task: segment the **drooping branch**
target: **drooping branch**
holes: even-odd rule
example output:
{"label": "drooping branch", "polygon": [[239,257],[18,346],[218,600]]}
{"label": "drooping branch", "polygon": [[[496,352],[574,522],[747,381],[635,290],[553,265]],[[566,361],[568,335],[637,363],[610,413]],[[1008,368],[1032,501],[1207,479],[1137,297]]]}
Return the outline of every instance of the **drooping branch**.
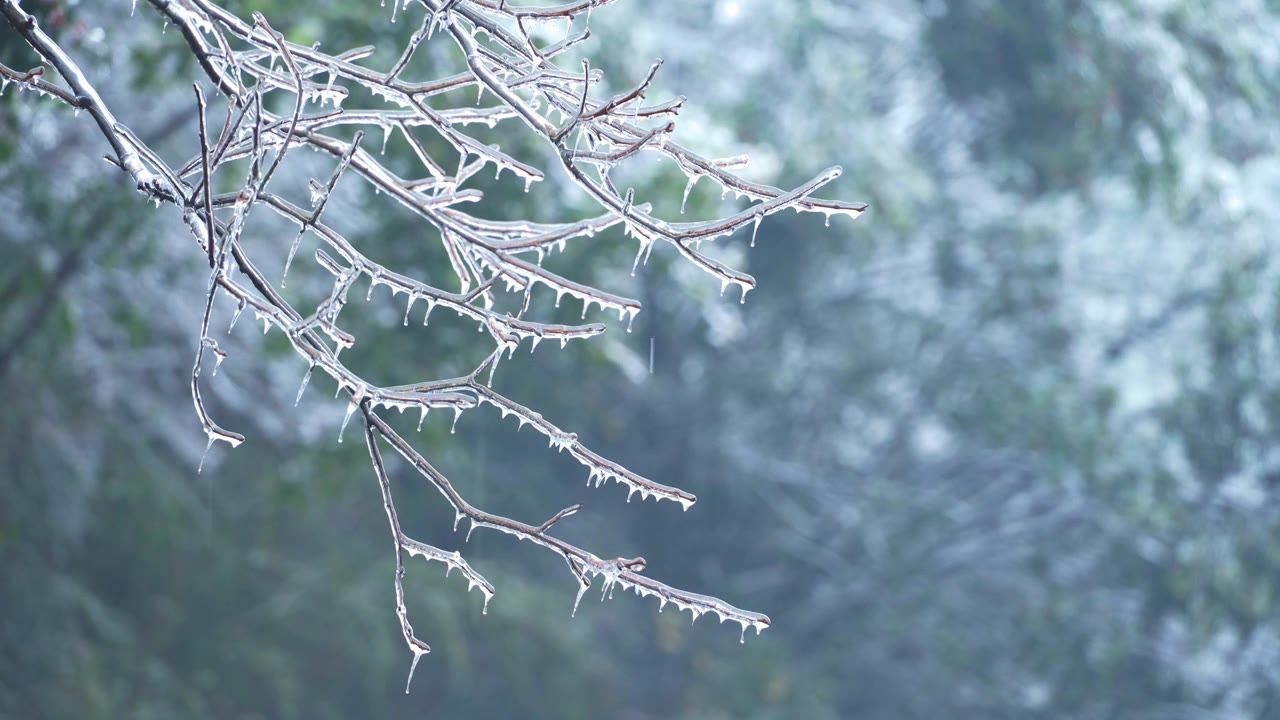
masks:
{"label": "drooping branch", "polygon": [[[558,68],[554,59],[588,35],[569,31],[609,0],[585,0],[544,7],[516,6],[504,0],[417,0],[425,15],[393,66],[381,71],[359,64],[373,52],[368,46],[334,54],[288,42],[261,14],[248,23],[209,0],[148,0],[167,22],[176,26],[205,74],[229,105],[216,140],[209,130],[204,94],[196,87],[198,150],[185,162],[172,166],[118,121],[78,67],[13,0],[0,0],[5,18],[69,86],[51,84],[40,69],[23,73],[0,66],[0,81],[21,83],[90,113],[138,190],[157,203],[176,204],[210,270],[191,384],[196,414],[210,440],[238,444],[244,437],[218,427],[204,407],[200,385],[206,350],[215,354],[214,370],[226,355],[208,331],[215,300],[223,294],[262,321],[264,331],[279,330],[306,363],[299,399],[317,368],[349,395],[342,429],[358,410],[394,541],[396,612],[414,663],[430,649],[410,626],[402,582],[405,551],[458,570],[489,599],[495,589],[459,555],[420,543],[403,534],[379,443],[389,444],[454,509],[456,519],[525,539],[563,558],[578,584],[577,601],[598,576],[607,596],[616,585],[700,615],[710,613],[760,631],[769,625],[768,616],[736,608],[716,598],[676,589],[645,576],[643,558],[603,559],[551,535],[559,522],[579,511],[578,504],[536,525],[488,513],[470,504],[430,462],[379,415],[379,409],[452,409],[454,417],[485,404],[532,427],[586,468],[590,484],[614,479],[632,494],[675,501],[688,510],[695,495],[645,478],[587,448],[575,435],[491,387],[499,361],[527,343],[532,351],[543,339],[586,340],[606,332],[605,323],[584,321],[592,305],[615,313],[629,325],[641,308],[637,301],[544,269],[546,256],[616,226],[639,241],[637,264],[662,243],[720,281],[749,291],[755,279],[702,253],[701,245],[749,227],[753,237],[764,217],[785,209],[857,217],[865,205],[817,198],[814,194],[841,173],[832,167],[791,191],[750,182],[731,172],[746,161],[705,159],[672,140],[684,97],[648,104],[660,61],[633,87],[598,99],[603,75],[584,61],[579,72]],[[405,326],[418,302],[424,307],[423,325],[438,305],[476,323],[493,342],[493,350],[466,375],[385,387],[351,370],[338,357],[358,340],[340,322],[352,286],[361,279],[406,296]],[[553,223],[487,220],[467,210],[484,197],[467,183],[488,165],[524,180],[526,190],[545,173],[470,135],[470,128],[518,122],[553,150],[565,176],[600,206],[596,217]],[[454,291],[406,275],[377,262],[324,218],[333,192],[349,175],[402,205],[439,236],[459,287]],[[612,179],[613,169],[644,153],[670,160],[689,179],[683,199],[701,177],[751,202],[748,207],[720,218],[691,222],[663,220],[630,189],[621,192]],[[276,246],[287,249],[282,286],[304,237],[317,238],[316,263],[334,278],[329,295],[306,311],[293,308],[257,268],[243,242],[259,207],[298,226]],[[309,180],[311,209],[298,207],[267,186],[284,181],[283,160],[290,149],[306,146],[332,157],[335,166],[325,181]],[[425,81],[406,78],[421,43],[452,42],[466,62],[454,73]],[[551,324],[527,318],[537,285],[582,302],[583,324]],[[364,146],[366,129],[403,137],[417,162],[412,177],[400,177]],[[212,177],[238,160],[249,161],[234,192],[214,194]],[[488,107],[471,101],[441,110],[438,98],[465,88],[494,99]],[[563,40],[542,43],[533,30],[550,20],[567,24]],[[381,101],[370,108],[342,107],[360,87]],[[263,99],[274,93],[290,96],[290,112],[278,116]],[[500,294],[515,295],[520,307],[515,313],[498,310]]]}

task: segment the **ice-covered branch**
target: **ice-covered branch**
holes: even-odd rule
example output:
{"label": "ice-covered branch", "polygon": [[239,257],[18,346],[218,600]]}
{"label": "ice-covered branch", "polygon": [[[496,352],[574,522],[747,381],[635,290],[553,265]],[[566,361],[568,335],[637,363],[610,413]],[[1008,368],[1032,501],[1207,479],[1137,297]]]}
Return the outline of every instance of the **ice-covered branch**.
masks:
{"label": "ice-covered branch", "polygon": [[[586,468],[589,485],[614,480],[635,494],[692,506],[694,494],[650,480],[590,450],[572,433],[491,387],[500,360],[526,343],[532,351],[543,340],[590,339],[606,331],[604,322],[585,322],[591,306],[617,313],[629,329],[640,302],[544,268],[545,257],[615,227],[639,241],[637,264],[662,243],[726,285],[754,288],[754,278],[700,252],[701,244],[750,228],[752,239],[764,217],[785,209],[857,217],[865,205],[817,198],[814,194],[841,173],[832,167],[791,191],[749,182],[733,173],[746,159],[708,160],[673,141],[685,97],[648,102],[661,61],[621,92],[595,98],[605,78],[587,62],[574,71],[555,66],[555,58],[589,36],[571,29],[610,0],[582,0],[547,6],[518,6],[503,0],[418,0],[424,17],[393,65],[382,71],[360,64],[374,52],[369,46],[333,53],[288,42],[261,14],[246,22],[210,0],[148,0],[175,27],[228,107],[219,131],[210,130],[204,93],[196,86],[196,148],[184,163],[172,165],[118,121],[71,58],[12,0],[0,0],[6,20],[62,78],[67,88],[48,81],[41,66],[24,73],[0,65],[0,82],[28,86],[91,114],[136,188],[157,204],[176,204],[210,271],[192,375],[192,396],[200,426],[209,438],[237,445],[244,437],[221,428],[209,417],[201,392],[200,378],[212,353],[214,374],[226,355],[209,330],[216,298],[227,296],[237,305],[234,320],[249,309],[268,331],[279,330],[306,365],[298,392],[300,399],[317,368],[348,395],[338,439],[357,410],[364,420],[366,443],[395,543],[395,600],[402,633],[416,663],[429,649],[410,626],[402,582],[405,553],[443,563],[491,598],[495,589],[458,554],[425,545],[403,534],[379,443],[389,443],[472,527],[495,529],[562,556],[583,593],[598,576],[605,596],[618,586],[688,610],[695,618],[709,612],[758,632],[769,625],[768,617],[649,579],[642,558],[603,559],[550,534],[581,505],[568,507],[536,525],[488,513],[470,504],[428,460],[378,414],[380,409],[451,409],[455,417],[485,404],[530,426]],[[421,307],[425,326],[434,307],[444,307],[475,323],[493,343],[492,351],[468,375],[388,386],[352,371],[338,357],[358,339],[342,325],[342,312],[357,281],[405,296],[404,323]],[[484,168],[516,176],[528,189],[545,174],[472,133],[501,124],[521,126],[552,149],[565,176],[596,201],[595,216],[552,223],[490,220],[471,211],[484,195],[468,183]],[[338,187],[358,181],[406,208],[441,242],[458,287],[444,288],[382,264],[325,218]],[[751,203],[721,218],[690,222],[662,219],[631,189],[619,191],[612,170],[644,153],[663,157],[689,178],[684,200],[701,177]],[[259,270],[244,241],[261,209],[296,225],[296,234],[251,243],[256,253],[273,244],[285,257],[282,287],[305,237],[319,241],[314,260],[332,282],[328,294],[310,308],[294,308]],[[296,147],[309,147],[332,158],[332,170],[305,182],[311,207],[300,207],[272,188],[295,178],[283,170],[285,156]],[[411,59],[424,42],[453,43],[465,63],[439,78],[410,79]],[[568,325],[530,319],[537,285],[580,301],[584,323]],[[383,150],[393,134],[404,140],[416,165],[402,177],[369,148],[366,135],[381,129]],[[548,23],[565,24],[564,39],[543,43],[538,28]],[[214,175],[234,173],[233,192],[213,192]],[[445,97],[466,89],[468,98],[448,108]],[[372,93],[372,107],[343,107]]]}
{"label": "ice-covered branch", "polygon": [[662,607],[671,602],[682,610],[689,610],[694,619],[706,613],[715,614],[722,622],[729,620],[739,623],[744,633],[749,626],[755,628],[757,633],[770,625],[769,618],[763,614],[742,610],[713,597],[683,591],[641,575],[646,566],[643,558],[618,558],[606,560],[547,534],[546,530],[557,520],[570,512],[564,511],[538,527],[486,512],[472,505],[463,498],[446,478],[401,436],[377,415],[367,414],[371,427],[406,459],[446,500],[454,510],[457,520],[468,519],[472,530],[479,528],[493,529],[546,548],[564,558],[579,583],[578,601],[591,585],[590,576],[599,576],[602,580],[602,593],[609,593],[615,585],[635,591],[639,596],[656,596]]}

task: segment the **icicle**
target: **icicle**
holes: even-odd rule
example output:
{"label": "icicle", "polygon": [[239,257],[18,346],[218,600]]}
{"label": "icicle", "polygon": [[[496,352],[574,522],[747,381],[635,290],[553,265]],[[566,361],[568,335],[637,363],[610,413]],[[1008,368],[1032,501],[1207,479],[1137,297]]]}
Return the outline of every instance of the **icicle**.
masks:
{"label": "icicle", "polygon": [[304,231],[300,230],[292,244],[287,257],[282,274],[281,287],[285,287],[285,283],[289,270],[301,243]]}
{"label": "icicle", "polygon": [[357,406],[357,402],[353,399],[348,405],[344,417],[339,433],[338,442],[342,443],[345,430]]}
{"label": "icicle", "polygon": [[643,260],[643,264],[647,266],[647,262],[652,252],[653,247],[655,243],[650,242],[647,249]]}
{"label": "icicle", "polygon": [[407,327],[409,323],[409,319],[410,311],[417,298],[416,291],[410,291],[403,320],[403,326]]}
{"label": "icicle", "polygon": [[757,213],[754,217],[754,223],[750,243],[750,247],[754,248],[758,231],[763,218],[763,214]]}
{"label": "icicle", "polygon": [[206,448],[199,463],[197,473],[201,474],[204,463],[214,443],[214,436],[211,432],[208,437]]}
{"label": "icicle", "polygon": [[467,534],[464,540],[465,543],[469,543],[470,538],[474,530],[477,526],[477,524],[473,518],[469,518],[470,524]]}
{"label": "icicle", "polygon": [[417,427],[417,431],[420,432],[423,426],[423,424],[427,416],[429,409],[427,405],[423,404],[420,409],[420,418]]}
{"label": "icicle", "polygon": [[298,406],[311,377],[315,366],[312,364],[304,375],[295,399],[295,407]]}
{"label": "icicle", "polygon": [[588,587],[588,584],[580,582],[579,589],[576,596],[572,612],[571,613],[571,617],[576,617],[576,612],[579,606],[580,602]]}
{"label": "icicle", "polygon": [[234,327],[238,319],[245,308],[247,303],[242,299],[233,315],[228,328],[228,333],[230,333]]}
{"label": "icicle", "polygon": [[636,255],[633,261],[633,266],[631,270],[631,276],[634,277],[641,260],[646,254],[646,252],[650,247],[653,241],[651,238],[642,236],[641,242]]}
{"label": "icicle", "polygon": [[415,649],[414,655],[406,684],[405,694],[409,694],[413,675],[420,658],[424,654]]}
{"label": "icicle", "polygon": [[455,416],[451,428],[451,434],[455,434],[457,422],[461,415],[463,411],[461,407],[454,405]]}
{"label": "icicle", "polygon": [[212,370],[211,376],[216,377],[218,369],[222,363],[225,359],[225,354],[221,353],[215,352],[215,357],[214,366]]}
{"label": "icicle", "polygon": [[680,211],[682,215],[685,213],[686,205],[691,192],[700,176],[697,172],[690,175],[684,191]]}

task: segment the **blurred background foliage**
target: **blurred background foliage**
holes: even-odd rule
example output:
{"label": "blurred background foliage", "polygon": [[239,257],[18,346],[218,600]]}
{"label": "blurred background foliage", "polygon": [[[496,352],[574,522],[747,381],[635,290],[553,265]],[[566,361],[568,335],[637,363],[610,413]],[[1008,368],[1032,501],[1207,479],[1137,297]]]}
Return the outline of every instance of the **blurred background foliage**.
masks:
{"label": "blurred background foliage", "polygon": [[[582,469],[494,416],[429,417],[416,441],[475,503],[496,512],[537,519],[579,500],[587,504],[560,532],[602,555],[645,555],[655,577],[770,613],[775,627],[740,647],[735,628],[696,623],[628,595],[569,614],[575,587],[557,558],[482,532],[465,545],[470,560],[499,587],[489,610],[437,567],[411,563],[406,586],[416,629],[434,647],[403,696],[408,659],[394,619],[388,532],[357,428],[335,443],[343,408],[318,378],[296,410],[292,401],[304,369],[281,342],[244,317],[224,344],[233,354],[206,391],[218,417],[251,440],[194,472],[204,446],[187,390],[205,273],[173,210],[146,206],[101,158],[105,145],[87,120],[11,87],[0,101],[0,463],[0,716],[16,718],[674,717],[719,718],[1262,718],[1280,715],[1280,441],[1280,268],[1272,256],[1280,214],[1280,4],[1258,0],[1079,0],[1040,4],[983,0],[686,0],[619,4],[594,12],[587,55],[621,88],[664,58],[653,96],[689,95],[676,138],[715,157],[751,153],[747,177],[786,186],[837,163],[847,171],[829,194],[873,204],[858,223],[782,214],[721,250],[761,282],[745,304],[661,250],[630,277],[635,242],[611,231],[547,261],[558,271],[643,300],[633,331],[503,362],[496,385],[638,472],[699,494],[692,510],[625,502],[617,487],[584,491]],[[173,160],[193,153],[190,53],[146,6],[28,0],[129,126]],[[401,327],[402,308],[379,292],[352,307],[356,369],[391,383],[448,374],[479,360],[475,329],[438,314],[427,329]],[[373,66],[390,64],[418,19],[372,3],[227,2],[241,16],[258,9],[293,40],[336,49],[374,43]],[[378,260],[429,281],[449,272],[435,240],[396,207],[348,182],[328,215]],[[492,217],[581,218],[591,206],[560,180],[526,193],[513,181],[484,182]],[[449,511],[401,465],[392,465],[406,531],[446,548],[463,547]],[[685,179],[675,168],[638,160],[628,181],[662,214],[677,216]],[[321,296],[328,281],[302,249],[286,290],[297,303]],[[279,270],[293,233],[260,217],[254,236]],[[0,62],[25,70],[37,58],[8,30],[0,31]],[[737,205],[699,184],[686,214],[703,218]],[[503,148],[547,167],[545,151],[512,131]],[[319,158],[301,158],[282,190],[329,171]],[[426,79],[457,60],[439,50],[414,69]],[[575,308],[539,298],[542,317],[571,319]]]}

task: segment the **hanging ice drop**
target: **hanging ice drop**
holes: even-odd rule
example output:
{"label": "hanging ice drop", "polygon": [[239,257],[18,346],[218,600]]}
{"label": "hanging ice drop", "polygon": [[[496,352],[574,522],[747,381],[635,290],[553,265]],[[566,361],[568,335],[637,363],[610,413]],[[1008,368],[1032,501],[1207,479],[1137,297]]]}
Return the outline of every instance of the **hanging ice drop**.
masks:
{"label": "hanging ice drop", "polygon": [[357,403],[353,400],[348,404],[339,433],[338,442],[343,442],[343,435],[352,415],[356,409]]}
{"label": "hanging ice drop", "polygon": [[309,367],[302,380],[298,391],[295,398],[295,408],[299,404],[302,396],[309,383],[312,373],[314,369],[314,365]]}

